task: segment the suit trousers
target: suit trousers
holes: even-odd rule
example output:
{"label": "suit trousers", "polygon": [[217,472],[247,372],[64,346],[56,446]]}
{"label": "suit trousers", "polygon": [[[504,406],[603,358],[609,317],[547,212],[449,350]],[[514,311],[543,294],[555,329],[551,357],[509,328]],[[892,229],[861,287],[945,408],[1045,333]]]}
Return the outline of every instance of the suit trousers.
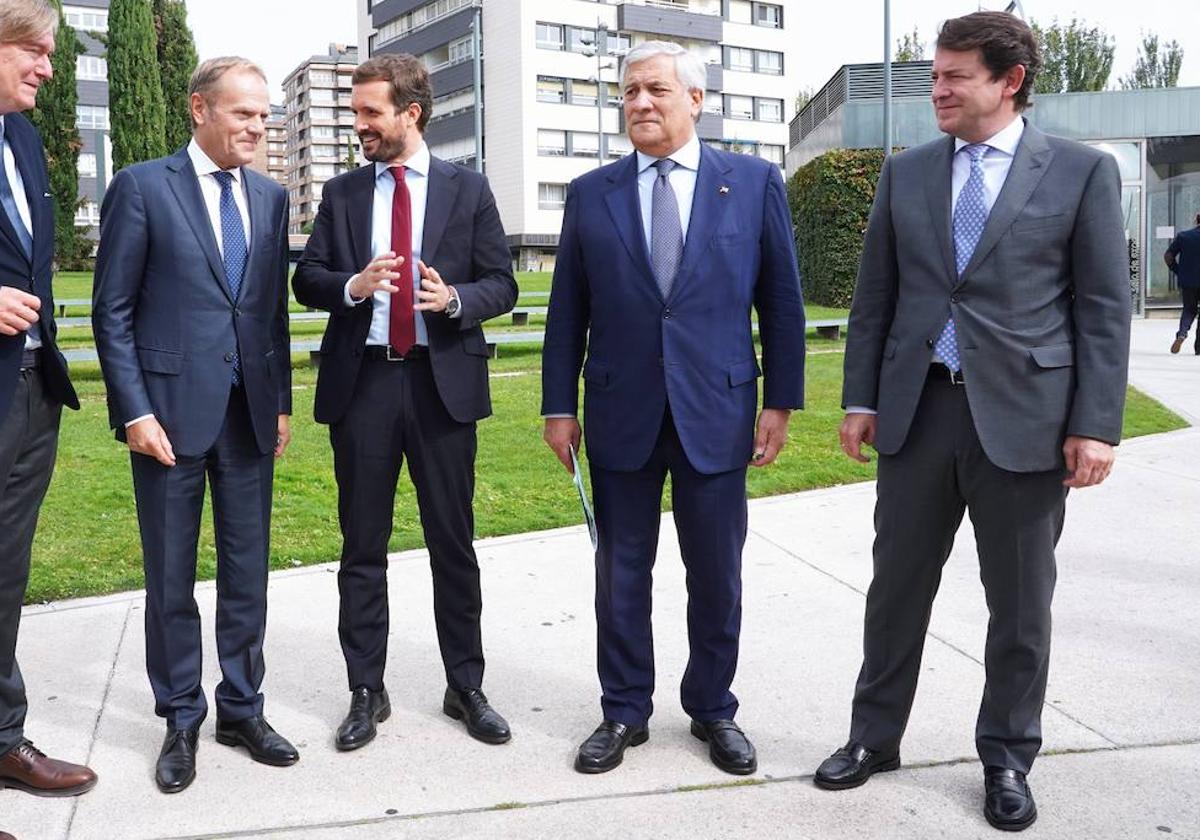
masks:
{"label": "suit trousers", "polygon": [[219,720],[236,721],[262,714],[263,700],[260,690],[265,670],[263,650],[266,622],[269,543],[274,456],[258,450],[243,388],[232,387],[222,431],[208,453],[193,457],[177,457],[176,465],[168,468],[149,456],[131,452],[133,479],[142,544],[147,591],[145,625],[147,671],[154,695],[156,715],[165,718],[170,729],[185,729],[200,725],[208,712],[202,685],[202,648],[200,619],[194,593],[199,532],[207,482],[211,486],[216,556],[216,628],[217,652],[223,678],[213,692]]}
{"label": "suit trousers", "polygon": [[483,680],[484,660],[481,637],[482,600],[479,568],[473,545],[474,465],[477,447],[475,422],[459,423],[449,415],[436,389],[428,357],[399,362],[364,359],[347,412],[330,428],[343,544],[338,579],[340,598],[339,632],[350,688],[382,689],[386,663],[389,616],[387,584],[387,549],[393,526],[396,487],[405,458],[416,493],[419,515],[431,564],[435,623],[448,686],[457,689],[480,688]]}
{"label": "suit trousers", "polygon": [[[1200,303],[1200,287],[1180,287],[1182,302],[1181,316],[1177,333],[1177,338],[1186,339],[1197,314]],[[1200,347],[1200,335],[1197,339],[1197,347]]]}
{"label": "suit trousers", "polygon": [[652,572],[656,557],[661,515],[661,501],[666,476],[670,474],[673,514],[686,573],[689,658],[680,686],[683,709],[696,721],[733,719],[739,704],[730,689],[737,667],[741,619],[741,559],[747,531],[746,467],[716,474],[699,474],[687,459],[668,409],[649,461],[638,470],[624,472],[590,466],[597,530],[595,611],[597,622],[597,657],[604,718],[633,726],[643,725],[651,716],[655,676],[651,615]]}
{"label": "suit trousers", "polygon": [[16,646],[22,606],[29,575],[31,552],[40,506],[50,483],[55,461],[62,406],[46,393],[41,373],[37,368],[20,372],[9,412],[0,421],[0,757],[22,742],[27,703],[23,680],[16,658]]}
{"label": "suit trousers", "polygon": [[896,455],[879,457],[875,518],[874,575],[866,600],[863,661],[854,698],[850,738],[876,751],[898,749],[916,690],[924,641],[942,569],[965,511],[969,511],[977,543],[979,564],[989,613],[984,659],[985,687],[976,725],[976,747],[982,764],[1028,772],[1041,746],[1041,718],[1050,658],[1051,603],[1056,577],[1054,552],[1063,524],[1067,491],[1063,484],[1064,470],[1015,474],[991,464],[979,443],[964,388],[930,372],[906,443]]}

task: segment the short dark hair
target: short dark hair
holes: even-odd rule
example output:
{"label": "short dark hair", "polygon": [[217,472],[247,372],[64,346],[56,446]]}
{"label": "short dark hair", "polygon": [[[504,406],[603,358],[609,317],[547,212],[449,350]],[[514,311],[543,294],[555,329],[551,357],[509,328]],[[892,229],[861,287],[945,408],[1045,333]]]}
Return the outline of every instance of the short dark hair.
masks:
{"label": "short dark hair", "polygon": [[432,90],[428,70],[421,60],[410,54],[382,54],[370,58],[355,69],[351,80],[354,85],[376,81],[384,81],[390,83],[393,103],[398,110],[404,110],[414,102],[422,109],[416,126],[422,133],[432,114]]}
{"label": "short dark hair", "polygon": [[1031,106],[1030,99],[1036,76],[1043,63],[1036,37],[1030,27],[1021,19],[1010,13],[995,11],[982,11],[944,21],[935,44],[937,48],[960,52],[980,50],[984,64],[992,74],[994,81],[1019,64],[1024,66],[1026,73],[1024,82],[1012,99],[1016,108],[1020,112]]}

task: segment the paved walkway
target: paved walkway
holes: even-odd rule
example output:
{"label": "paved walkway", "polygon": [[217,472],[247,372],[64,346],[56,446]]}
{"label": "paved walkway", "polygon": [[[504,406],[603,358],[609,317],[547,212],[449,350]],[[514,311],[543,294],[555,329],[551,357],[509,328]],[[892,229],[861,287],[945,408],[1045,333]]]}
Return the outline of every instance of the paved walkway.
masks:
{"label": "paved walkway", "polygon": [[[981,773],[974,756],[972,730],[983,679],[981,660],[986,616],[970,529],[965,527],[946,569],[926,648],[921,685],[903,750],[904,768],[855,791],[828,794],[811,786],[811,771],[844,737],[860,650],[863,601],[870,574],[871,483],[755,501],[746,555],[743,653],[735,689],[743,702],[739,720],[758,745],[761,770],[745,785],[711,767],[677,702],[685,656],[683,578],[671,520],[665,520],[655,586],[659,700],[648,744],[629,751],[624,766],[609,774],[585,778],[569,768],[574,748],[598,721],[588,543],[580,527],[479,542],[485,592],[484,635],[489,661],[486,691],[514,725],[515,740],[499,748],[476,743],[440,712],[442,678],[433,626],[427,557],[419,550],[395,555],[389,576],[393,623],[388,677],[394,712],[375,743],[357,753],[337,754],[330,739],[348,700],[336,635],[336,579],[331,565],[273,575],[265,689],[268,716],[303,752],[297,767],[270,769],[212,741],[212,718],[203,727],[197,782],[183,794],[164,798],[152,787],[153,764],[162,735],[143,672],[142,601],[140,593],[32,607],[25,612],[20,651],[32,707],[28,733],[48,752],[93,764],[102,778],[95,791],[77,800],[55,801],[0,790],[0,827],[25,840],[221,837],[326,838],[849,838],[996,838],[981,816]],[[1053,661],[1045,718],[1045,748],[1031,779],[1042,812],[1030,838],[1200,838],[1200,582],[1194,522],[1200,503],[1200,429],[1125,443],[1114,475],[1104,487],[1073,495],[1061,547]],[[1134,380],[1190,418],[1200,418],[1200,357],[1166,355],[1172,325],[1151,320],[1135,324]],[[197,587],[208,640],[206,687],[218,680],[211,641],[213,586]],[[416,527],[407,512],[399,526]]]}

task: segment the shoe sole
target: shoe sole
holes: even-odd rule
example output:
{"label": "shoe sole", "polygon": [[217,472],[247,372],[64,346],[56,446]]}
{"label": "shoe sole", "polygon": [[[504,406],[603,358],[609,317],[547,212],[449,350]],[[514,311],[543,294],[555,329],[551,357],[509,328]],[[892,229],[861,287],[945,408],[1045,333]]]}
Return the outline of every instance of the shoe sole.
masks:
{"label": "shoe sole", "polygon": [[180,784],[173,786],[164,786],[156,777],[155,783],[161,793],[168,795],[179,793],[188,788],[194,781],[197,773],[193,770],[189,777]]}
{"label": "shoe sole", "polygon": [[999,830],[1014,832],[1021,831],[1029,827],[1037,820],[1038,814],[1036,807],[1028,818],[1022,821],[1016,822],[1010,821],[1008,822],[997,820],[985,806],[984,811],[985,818],[991,826]]}
{"label": "shoe sole", "polygon": [[56,790],[51,790],[36,788],[17,781],[0,779],[0,790],[8,789],[20,791],[31,795],[46,798],[65,798],[79,796],[94,788],[98,780],[93,780],[87,783],[75,787]]}
{"label": "shoe sole", "polygon": [[898,756],[873,768],[862,778],[846,781],[836,781],[823,779],[818,776],[814,776],[814,784],[820,788],[833,791],[850,789],[862,786],[876,773],[889,772],[899,769],[901,762]]}
{"label": "shoe sole", "polygon": [[[609,765],[600,766],[584,764],[581,763],[578,754],[573,767],[578,772],[590,775],[601,774],[612,770],[619,766],[623,761],[625,750],[621,750],[616,761]],[[647,742],[649,738],[648,730],[644,730],[632,738],[626,748],[639,746]]]}
{"label": "shoe sole", "polygon": [[238,735],[228,735],[218,731],[215,736],[217,743],[234,748],[245,747],[252,760],[268,766],[285,767],[295,765],[299,760],[299,756],[291,759],[281,760],[274,759],[254,752],[244,738]]}
{"label": "shoe sole", "polygon": [[[751,765],[742,765],[730,764],[722,761],[715,755],[710,743],[709,755],[711,762],[719,769],[727,773],[735,775],[751,775],[757,771],[757,762],[756,757]],[[702,742],[709,743],[709,739],[705,730],[694,722],[690,726],[690,731],[693,736]]]}
{"label": "shoe sole", "polygon": [[[341,752],[350,752],[361,748],[372,742],[378,733],[372,732],[370,736],[361,741],[353,743],[345,743],[340,741],[335,737],[335,748]],[[374,717],[374,722],[378,724],[382,723],[389,719],[391,713],[390,704],[378,711]]]}
{"label": "shoe sole", "polygon": [[[511,740],[511,732],[503,736],[495,736],[477,732],[471,729],[468,722],[466,726],[468,734],[475,739],[482,742],[494,745],[504,744]],[[462,710],[455,706],[445,703],[443,705],[443,713],[449,718],[466,722],[466,715]]]}

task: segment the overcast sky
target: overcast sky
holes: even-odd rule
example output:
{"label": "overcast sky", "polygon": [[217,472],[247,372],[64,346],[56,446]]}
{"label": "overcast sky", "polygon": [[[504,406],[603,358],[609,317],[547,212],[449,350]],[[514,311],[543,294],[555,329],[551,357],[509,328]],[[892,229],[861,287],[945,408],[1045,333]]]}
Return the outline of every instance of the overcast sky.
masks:
{"label": "overcast sky", "polygon": [[[268,74],[273,102],[283,103],[281,84],[288,73],[310,55],[324,53],[330,42],[357,43],[355,8],[363,0],[331,0],[299,10],[295,0],[187,0],[189,18],[201,58],[222,54],[240,54],[259,62]],[[1028,18],[1047,24],[1056,18],[1065,23],[1075,16],[1116,36],[1117,49],[1110,86],[1133,68],[1142,30],[1156,31],[1163,40],[1177,39],[1185,51],[1180,84],[1200,86],[1200,12],[1185,0],[1022,0]],[[791,60],[798,63],[801,87],[820,88],[841,64],[882,60],[883,39],[882,0],[782,0],[786,6],[785,23],[796,43]],[[924,40],[931,41],[940,20],[975,10],[979,3],[959,0],[892,0],[893,35],[897,37],[917,25]],[[983,7],[1005,6],[1006,0],[984,0]]]}

